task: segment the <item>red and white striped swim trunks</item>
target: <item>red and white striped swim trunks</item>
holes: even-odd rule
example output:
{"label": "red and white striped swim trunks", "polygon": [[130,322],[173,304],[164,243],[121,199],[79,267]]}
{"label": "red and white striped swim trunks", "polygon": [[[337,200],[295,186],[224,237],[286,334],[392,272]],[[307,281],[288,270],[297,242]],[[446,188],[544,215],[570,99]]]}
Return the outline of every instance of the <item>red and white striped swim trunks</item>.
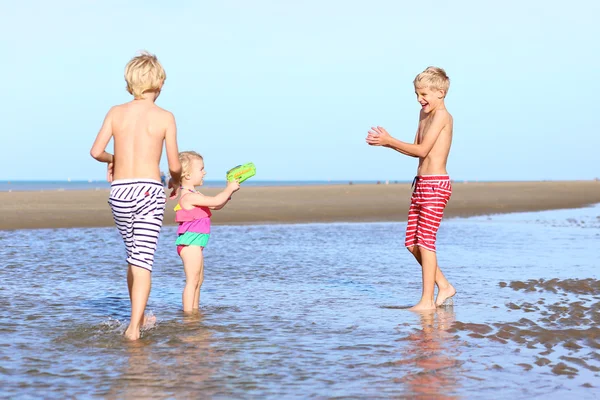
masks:
{"label": "red and white striped swim trunks", "polygon": [[450,179],[448,175],[424,175],[417,176],[413,182],[414,188],[409,209],[405,243],[406,247],[418,246],[434,252],[436,251],[436,235],[442,219],[444,209],[451,197],[452,187]]}

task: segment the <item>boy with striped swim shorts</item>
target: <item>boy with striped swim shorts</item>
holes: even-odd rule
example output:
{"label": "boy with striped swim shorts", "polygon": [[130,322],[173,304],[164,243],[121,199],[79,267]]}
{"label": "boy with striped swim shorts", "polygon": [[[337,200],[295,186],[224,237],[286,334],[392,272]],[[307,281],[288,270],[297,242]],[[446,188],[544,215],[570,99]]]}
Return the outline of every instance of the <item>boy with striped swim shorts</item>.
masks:
{"label": "boy with striped swim shorts", "polygon": [[[413,143],[406,143],[394,138],[382,127],[372,127],[365,141],[370,145],[389,147],[403,154],[419,159],[417,175],[413,181],[414,191],[411,198],[406,234],[405,245],[422,267],[423,288],[421,300],[409,310],[415,311],[434,310],[437,306],[453,304],[453,297],[456,291],[443,274],[437,263],[436,250],[436,235],[442,219],[444,209],[450,198],[452,190],[451,182],[446,169],[446,165],[451,146],[453,131],[453,118],[445,107],[444,100],[449,88],[450,82],[444,70],[436,67],[429,67],[414,78],[415,92],[421,107],[417,132]],[[434,285],[438,285],[438,294],[434,302]]]}
{"label": "boy with striped swim shorts", "polygon": [[[162,153],[163,143],[165,144],[171,178],[168,187],[176,189],[172,182],[180,182],[181,166],[179,162],[175,120],[173,114],[155,105],[167,75],[155,55],[144,52],[127,63],[125,77],[128,92],[135,98],[130,102],[112,107],[107,114],[90,152],[94,159],[108,164],[107,180],[112,183],[109,200],[115,223],[125,243],[128,267],[127,280],[131,306],[131,321],[125,333],[126,339],[137,340],[140,336],[140,328],[145,324],[144,314],[151,287],[151,273],[165,209],[166,197],[160,178],[159,165]],[[114,156],[105,151],[111,137],[114,141]]]}

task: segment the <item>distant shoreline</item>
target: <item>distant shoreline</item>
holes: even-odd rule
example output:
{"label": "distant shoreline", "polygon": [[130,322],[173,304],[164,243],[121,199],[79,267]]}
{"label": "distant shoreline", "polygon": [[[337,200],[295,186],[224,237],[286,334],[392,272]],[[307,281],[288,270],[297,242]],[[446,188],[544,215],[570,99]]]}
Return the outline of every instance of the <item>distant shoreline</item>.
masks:
{"label": "distant shoreline", "polygon": [[[36,192],[59,191],[86,190],[106,190],[110,188],[110,183],[103,181],[0,181],[0,192]],[[363,184],[401,184],[410,183],[410,181],[392,180],[361,180],[357,181],[339,180],[260,180],[252,179],[244,182],[244,187],[266,187],[289,186],[313,186],[336,185]],[[218,188],[225,187],[227,181],[223,180],[207,180],[204,185],[205,188]]]}
{"label": "distant shoreline", "polygon": [[[0,193],[5,192],[41,192],[64,191],[97,191],[108,190],[111,184],[104,180],[99,180],[95,181],[77,180],[70,181],[64,180],[0,180]],[[363,185],[395,185],[410,184],[412,180],[308,180],[261,180],[251,179],[244,183],[243,187],[291,187],[296,186],[305,187],[312,186]],[[489,184],[510,183],[561,182],[591,182],[598,181],[598,178],[589,180],[571,180],[561,181],[551,180],[529,181],[525,180],[521,181],[511,181],[507,180],[499,181],[473,180],[453,180],[452,182],[456,184],[471,183],[485,183]],[[226,180],[207,180],[202,188],[223,188],[226,184]]]}
{"label": "distant shoreline", "polygon": [[[379,222],[406,221],[412,186],[408,183],[390,184],[374,184],[252,187],[244,187],[234,195],[232,201],[225,209],[215,212],[212,219],[214,224],[231,225],[305,223],[318,222]],[[600,181],[546,181],[538,182],[454,183],[452,196],[444,217],[462,217],[526,211],[535,211],[583,207],[600,202]],[[75,190],[69,191],[25,192],[0,192],[0,230],[113,226],[112,216],[107,203],[108,190]],[[165,225],[174,225],[174,211],[175,201],[168,201],[165,216]],[[220,191],[216,188],[207,188],[202,192],[212,196]]]}

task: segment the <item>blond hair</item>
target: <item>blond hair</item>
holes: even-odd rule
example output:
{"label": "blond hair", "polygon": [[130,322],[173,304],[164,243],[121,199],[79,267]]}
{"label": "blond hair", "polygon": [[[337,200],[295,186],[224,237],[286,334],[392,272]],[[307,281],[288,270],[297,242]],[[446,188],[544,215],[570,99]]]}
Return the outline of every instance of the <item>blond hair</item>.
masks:
{"label": "blond hair", "polygon": [[166,74],[162,66],[155,55],[154,55],[143,50],[139,55],[131,59],[126,66],[125,71],[125,78],[127,85],[127,91],[137,99],[141,98],[144,93],[148,92],[159,91],[164,80],[166,80]]}
{"label": "blond hair", "polygon": [[193,160],[203,160],[203,157],[198,153],[194,151],[184,151],[179,153],[179,160],[181,164],[182,168],[182,175],[181,173],[182,180],[185,175],[189,174]]}
{"label": "blond hair", "polygon": [[450,84],[450,80],[446,73],[444,69],[437,67],[429,66],[431,67],[426,68],[423,72],[419,73],[413,81],[415,88],[422,88],[426,87],[432,90],[443,90],[445,96],[449,89]]}

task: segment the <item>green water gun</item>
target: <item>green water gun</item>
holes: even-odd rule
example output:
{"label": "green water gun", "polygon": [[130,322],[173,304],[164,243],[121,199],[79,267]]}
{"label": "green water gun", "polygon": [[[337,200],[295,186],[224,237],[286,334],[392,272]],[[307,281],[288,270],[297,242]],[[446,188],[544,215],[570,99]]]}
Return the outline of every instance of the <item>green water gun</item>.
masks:
{"label": "green water gun", "polygon": [[228,182],[230,181],[237,180],[240,184],[246,180],[252,177],[256,174],[256,166],[251,162],[241,165],[239,165],[229,170],[226,174],[226,178]]}

